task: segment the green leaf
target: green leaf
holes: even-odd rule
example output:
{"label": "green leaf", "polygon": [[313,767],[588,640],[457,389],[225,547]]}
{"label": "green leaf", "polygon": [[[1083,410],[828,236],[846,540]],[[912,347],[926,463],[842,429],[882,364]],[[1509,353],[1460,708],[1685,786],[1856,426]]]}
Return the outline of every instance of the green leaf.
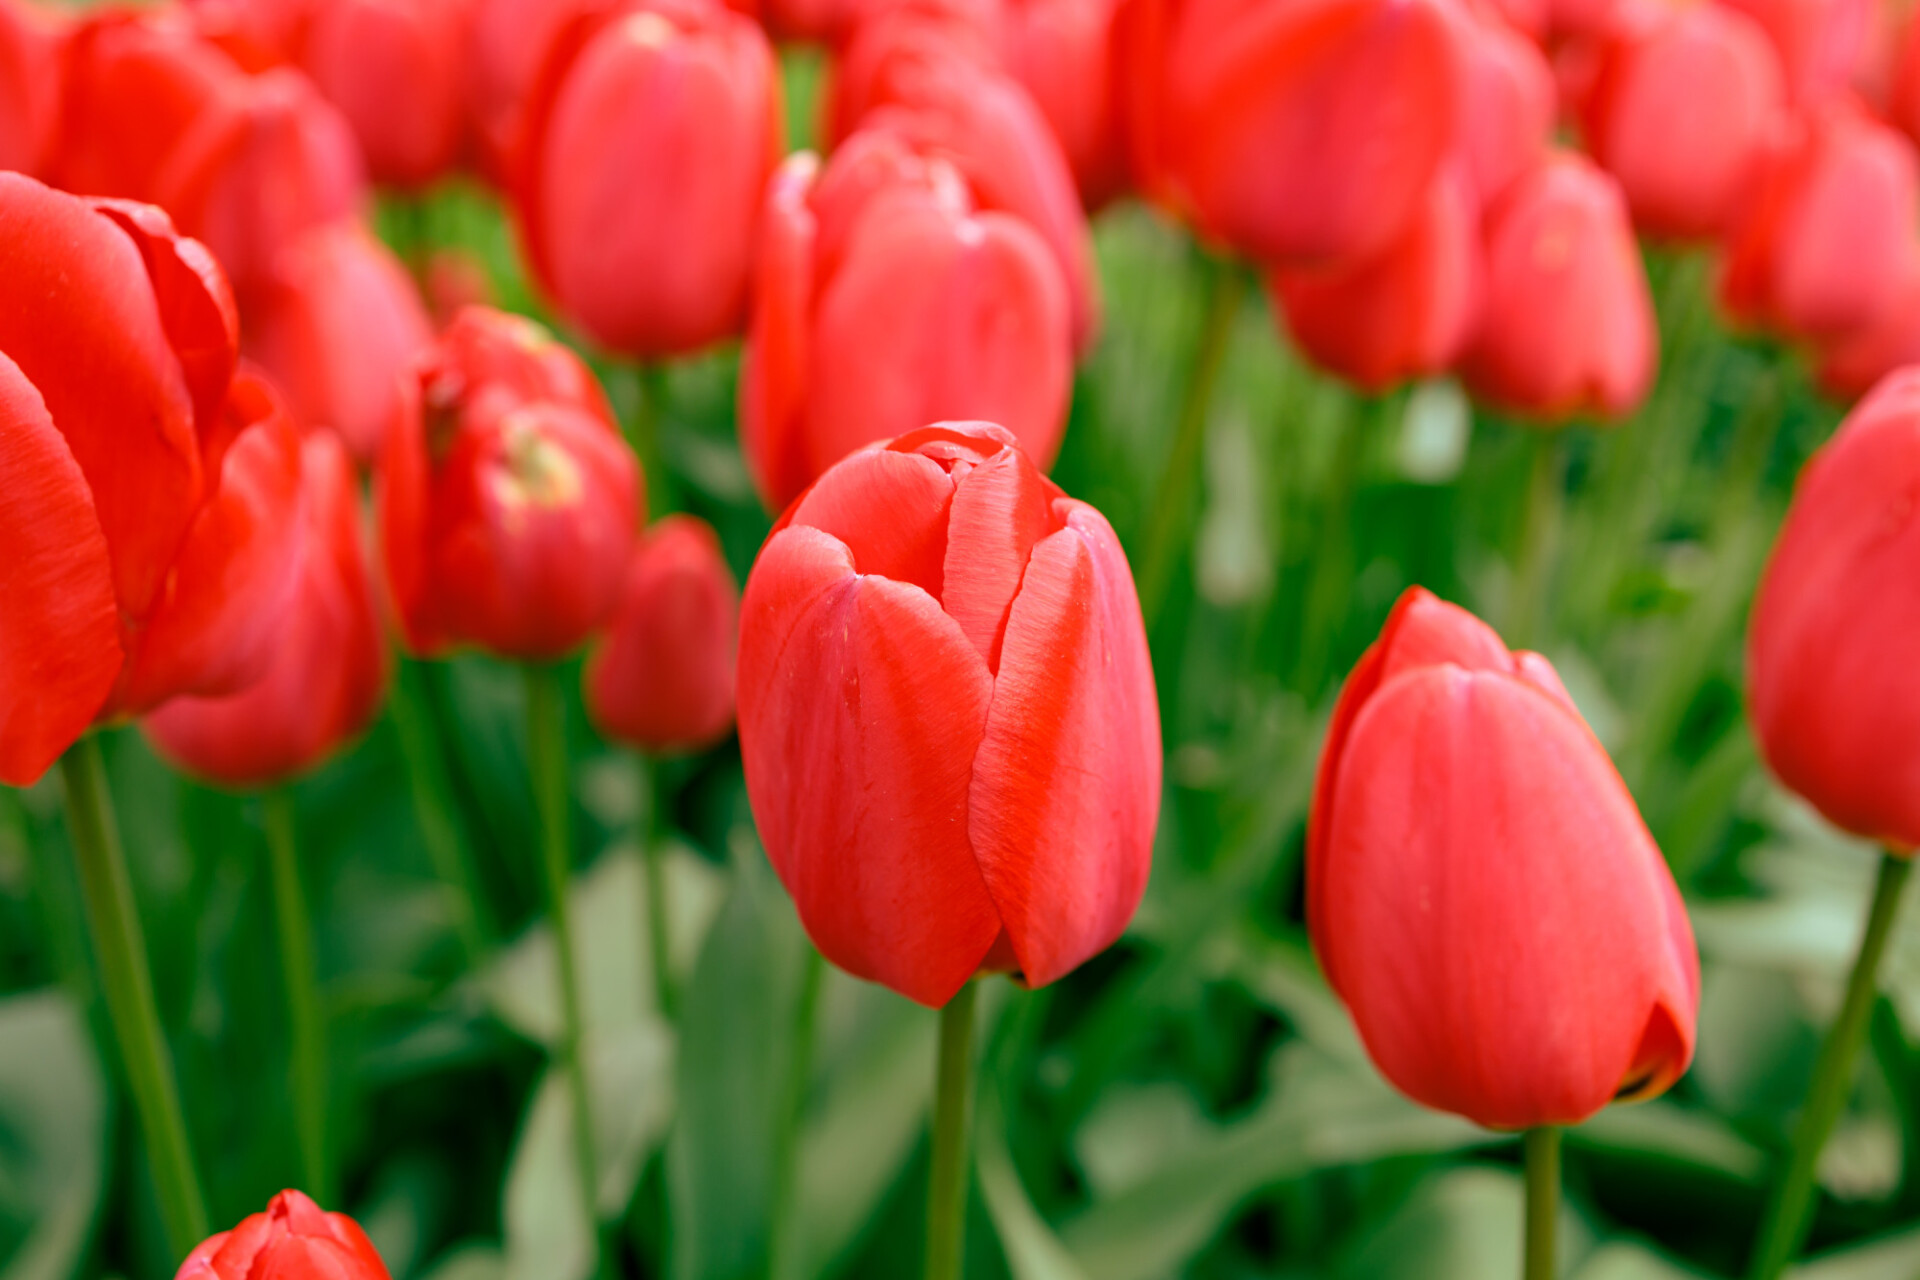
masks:
{"label": "green leaf", "polygon": [[[1338,1275],[1351,1280],[1484,1280],[1521,1274],[1525,1195],[1521,1177],[1509,1171],[1467,1166],[1439,1174],[1424,1182],[1385,1224],[1369,1226]],[[1591,1246],[1586,1231],[1570,1208],[1563,1205],[1556,1241],[1561,1274]]]}
{"label": "green leaf", "polygon": [[1791,1280],[1887,1280],[1892,1277],[1910,1277],[1920,1273],[1920,1229],[1908,1229],[1865,1244],[1835,1250],[1788,1271]]}
{"label": "green leaf", "polygon": [[1584,1124],[1567,1130],[1567,1141],[1578,1146],[1655,1156],[1717,1172],[1741,1182],[1758,1183],[1767,1173],[1767,1155],[1724,1122],[1708,1114],[1664,1099],[1642,1104],[1609,1106]]}
{"label": "green leaf", "polygon": [[1706,1280],[1704,1273],[1680,1265],[1638,1244],[1614,1240],[1599,1249],[1573,1274],[1572,1280]]}
{"label": "green leaf", "polygon": [[75,1275],[99,1208],[105,1177],[106,1099],[102,1075],[83,1021],[61,993],[44,992],[13,997],[0,1003],[0,1280],[64,1280]]}
{"label": "green leaf", "polygon": [[1013,1280],[1091,1280],[1033,1205],[1020,1181],[1005,1139],[1005,1117],[996,1092],[989,1089],[982,1094],[976,1126],[977,1139],[976,1174],[986,1206],[996,1228]]}
{"label": "green leaf", "polygon": [[422,1280],[505,1280],[505,1257],[496,1246],[488,1243],[471,1241],[448,1250]]}

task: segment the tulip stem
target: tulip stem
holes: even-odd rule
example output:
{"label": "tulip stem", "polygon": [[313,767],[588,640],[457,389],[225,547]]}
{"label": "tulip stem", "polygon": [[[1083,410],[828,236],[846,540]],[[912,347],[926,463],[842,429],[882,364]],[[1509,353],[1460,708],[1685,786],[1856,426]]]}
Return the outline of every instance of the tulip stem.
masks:
{"label": "tulip stem", "polygon": [[664,825],[661,819],[662,796],[656,763],[643,754],[636,754],[642,809],[639,832],[646,902],[646,922],[657,1005],[662,1016],[671,1021],[677,1015],[677,996],[671,967],[670,920],[664,851],[659,838]]}
{"label": "tulip stem", "polygon": [[926,1280],[961,1280],[966,1212],[969,1132],[972,1097],[973,1029],[978,985],[970,980],[941,1011],[926,1238]]}
{"label": "tulip stem", "polygon": [[70,835],[107,1006],[142,1129],[172,1254],[182,1258],[208,1234],[208,1219],[169,1052],[157,1008],[148,957],[129,874],[114,817],[98,738],[89,734],[65,753],[61,762]]}
{"label": "tulip stem", "polygon": [[285,789],[274,789],[262,797],[282,970],[291,1031],[290,1082],[305,1191],[322,1205],[332,1204],[332,1191],[328,1178],[326,1142],[327,1084],[325,1026],[318,990],[310,914],[301,881],[292,798]]}
{"label": "tulip stem", "polygon": [[1159,614],[1184,542],[1182,531],[1187,522],[1198,478],[1210,408],[1242,301],[1245,282],[1238,265],[1203,254],[1205,313],[1200,339],[1193,358],[1171,448],[1160,477],[1142,543],[1139,581],[1141,606],[1149,631]]}
{"label": "tulip stem", "polygon": [[529,664],[525,670],[528,760],[541,830],[542,874],[559,973],[562,1025],[554,1056],[572,1094],[577,1174],[590,1238],[595,1242],[598,1275],[611,1275],[609,1252],[601,1238],[598,1204],[598,1168],[593,1117],[583,1055],[583,1023],[576,948],[569,901],[570,851],[564,711],[556,671],[547,665]]}
{"label": "tulip stem", "polygon": [[477,879],[455,823],[449,783],[418,684],[425,670],[416,662],[402,661],[390,688],[389,707],[398,734],[416,819],[426,852],[443,887],[451,918],[469,968],[477,967],[487,951],[487,932]]}
{"label": "tulip stem", "polygon": [[1878,987],[1878,973],[1898,912],[1901,895],[1914,867],[1912,857],[1886,852],[1881,860],[1869,915],[1841,1009],[1826,1037],[1795,1131],[1788,1161],[1769,1202],[1749,1275],[1755,1280],[1776,1280],[1801,1249],[1808,1234],[1818,1158],[1851,1091],[1855,1061],[1866,1034]]}
{"label": "tulip stem", "polygon": [[668,398],[665,366],[640,363],[630,368],[632,401],[627,412],[627,435],[630,446],[640,462],[648,501],[647,510],[653,518],[675,509],[673,487],[666,464],[662,443],[666,404]]}
{"label": "tulip stem", "polygon": [[768,1274],[771,1280],[787,1280],[800,1272],[800,1254],[793,1232],[797,1198],[800,1139],[808,1091],[811,1083],[820,999],[824,983],[825,961],[818,951],[809,944],[806,949],[795,1005],[791,1037],[791,1059],[777,1142],[772,1214],[768,1247]]}
{"label": "tulip stem", "polygon": [[1552,1126],[1542,1126],[1526,1131],[1523,1138],[1526,1178],[1525,1223],[1525,1280],[1553,1280],[1556,1268],[1555,1233],[1559,1211],[1561,1130]]}

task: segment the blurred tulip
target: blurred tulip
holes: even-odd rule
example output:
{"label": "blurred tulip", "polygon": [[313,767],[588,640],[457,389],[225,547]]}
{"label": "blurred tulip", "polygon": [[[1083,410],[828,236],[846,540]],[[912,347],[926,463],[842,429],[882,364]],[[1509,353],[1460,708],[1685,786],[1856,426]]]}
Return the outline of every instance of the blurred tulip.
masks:
{"label": "blurred tulip", "polygon": [[1008,0],[1005,7],[1003,55],[1009,70],[1032,97],[1064,151],[1086,210],[1097,210],[1121,194],[1129,184],[1128,165],[1118,120],[1118,93],[1112,60],[1112,29],[1120,0]]}
{"label": "blurred tulip", "polygon": [[1161,757],[1157,704],[1143,626],[1127,562],[1106,520],[1091,506],[1063,497],[1001,427],[947,422],[854,454],[831,469],[784,516],[763,548],[744,593],[739,670],[740,737],[750,800],[770,857],[816,946],[838,966],[930,1006],[943,1005],[980,969],[1015,969],[1033,987],[1053,982],[1113,942],[1131,919],[1147,880],[1160,791]]}
{"label": "blurred tulip", "polygon": [[184,7],[201,37],[219,48],[251,74],[295,63],[314,13],[326,0],[185,0]]}
{"label": "blurred tulip", "polygon": [[1341,691],[1320,763],[1307,840],[1307,919],[1326,977],[1350,1010],[1371,1057],[1388,1080],[1417,1101],[1499,1130],[1578,1123],[1615,1099],[1658,1096],[1684,1072],[1692,1056],[1699,996],[1698,962],[1687,915],[1670,873],[1620,777],[1548,662],[1536,653],[1510,653],[1484,622],[1416,587],[1407,591]]}
{"label": "blurred tulip", "polygon": [[1582,127],[1590,153],[1619,183],[1637,227],[1656,235],[1685,238],[1716,236],[1731,228],[1748,200],[1760,163],[1785,111],[1785,92],[1778,57],[1759,25],[1734,9],[1703,3],[1655,4],[1641,6],[1638,21],[1622,22],[1604,44],[1593,85],[1582,106]]}
{"label": "blurred tulip", "polygon": [[757,25],[709,0],[648,0],[572,24],[556,43],[528,106],[515,200],[533,270],[562,310],[607,348],[646,359],[692,351],[739,332],[746,320],[748,269],[760,197],[783,143],[782,107],[773,52]]}
{"label": "blurred tulip", "polygon": [[1727,248],[1720,299],[1736,319],[1798,338],[1828,338],[1872,325],[1893,305],[1914,253],[1914,229],[1920,214],[1920,183],[1912,150],[1899,135],[1845,101],[1837,100],[1801,117],[1765,161],[1759,186]]}
{"label": "blurred tulip", "polygon": [[1651,385],[1657,359],[1655,316],[1639,253],[1617,185],[1583,157],[1563,152],[1549,157],[1516,182],[1488,212],[1484,226],[1485,294],[1479,326],[1461,362],[1463,375],[1472,391],[1512,410],[1548,420],[1583,411],[1618,417],[1637,405]]}
{"label": "blurred tulip", "polygon": [[584,693],[588,713],[604,735],[652,753],[705,749],[725,735],[733,723],[739,591],[712,527],[696,517],[676,514],[659,521],[636,545],[619,603],[586,670]]}
{"label": "blurred tulip", "polygon": [[1292,336],[1319,365],[1376,393],[1402,380],[1440,372],[1451,364],[1471,334],[1478,312],[1481,285],[1478,204],[1463,171],[1450,166],[1436,178],[1423,209],[1397,242],[1375,257],[1318,271],[1280,270],[1268,277]]}
{"label": "blurred tulip", "polygon": [[1389,245],[1415,216],[1425,190],[1456,132],[1457,70],[1440,0],[1128,0],[1116,24],[1116,70],[1137,178],[1147,193],[1193,223],[1203,234],[1263,263],[1295,265],[1362,257]]}
{"label": "blurred tulip", "polygon": [[416,355],[432,342],[433,333],[413,282],[389,250],[356,222],[342,220],[305,233],[280,256],[270,284],[249,299],[247,349],[284,390],[296,418],[305,427],[322,427],[337,432],[358,460],[370,463],[393,416],[401,382]]}
{"label": "blurred tulip", "polygon": [[391,1280],[386,1266],[357,1223],[342,1214],[324,1212],[302,1192],[290,1190],[273,1197],[266,1212],[249,1217],[231,1231],[214,1236],[195,1249],[176,1275],[179,1280]]}
{"label": "blurred tulip", "polygon": [[66,22],[24,0],[0,0],[0,170],[38,173],[47,157],[58,122],[64,85],[64,45],[67,38]]}
{"label": "blurred tulip", "polygon": [[1920,634],[1920,385],[1920,367],[1894,372],[1858,405],[1802,475],[1755,600],[1747,650],[1749,701],[1756,736],[1772,772],[1841,828],[1908,853],[1920,847],[1920,684],[1914,660],[1915,635]]}
{"label": "blurred tulip", "polygon": [[8,552],[0,580],[7,602],[0,625],[0,782],[29,784],[95,719],[142,712],[177,694],[234,692],[260,677],[271,655],[269,623],[285,599],[299,532],[291,514],[299,480],[299,453],[292,427],[262,387],[246,376],[232,382],[236,325],[231,294],[204,246],[178,236],[156,208],[74,198],[16,174],[0,174],[0,449],[10,482],[0,488],[0,527]]}
{"label": "blurred tulip", "polygon": [[461,311],[469,307],[497,306],[498,300],[487,265],[476,253],[457,247],[432,249],[422,271],[421,290],[430,315],[437,327],[444,327]]}
{"label": "blurred tulip", "polygon": [[1535,44],[1519,32],[1462,4],[1446,9],[1452,19],[1461,86],[1456,151],[1483,206],[1499,198],[1516,178],[1531,170],[1547,153],[1556,113],[1556,84],[1552,67]]}
{"label": "blurred tulip", "polygon": [[310,435],[303,444],[300,518],[304,541],[290,600],[276,619],[272,661],[263,678],[243,692],[220,698],[177,697],[146,718],[142,727],[163,757],[192,774],[229,786],[254,787],[282,782],[320,763],[367,727],[379,707],[386,680],[386,648],[374,599],[355,475],[343,448],[334,436]]}
{"label": "blurred tulip", "polygon": [[1843,91],[1851,84],[1860,67],[1872,23],[1873,0],[1715,0],[1752,18],[1769,36],[1781,61],[1789,96],[1796,104],[1811,106],[1831,94]]}
{"label": "blurred tulip", "polygon": [[428,184],[451,168],[460,155],[465,117],[463,67],[470,0],[326,0],[314,6],[302,46],[301,64],[320,91],[345,116],[359,142],[370,175],[378,181],[412,187]]}
{"label": "blurred tulip", "polygon": [[411,651],[432,654],[469,642],[514,659],[553,659],[574,649],[602,624],[617,602],[643,500],[638,470],[590,373],[578,359],[529,320],[476,308],[462,314],[403,382],[399,406],[384,443],[377,490],[382,555],[391,602]]}
{"label": "blurred tulip", "polygon": [[1910,141],[1920,142],[1920,21],[1909,18],[1895,40],[1886,79],[1885,118],[1903,132]]}
{"label": "blurred tulip", "polygon": [[1817,379],[1823,390],[1838,400],[1851,401],[1865,395],[1887,375],[1909,364],[1920,364],[1920,255],[1915,255],[1906,267],[1895,302],[1870,326],[1843,333],[1818,348]]}
{"label": "blurred tulip", "polygon": [[1070,391],[1071,345],[1066,291],[1053,258],[1031,227],[1007,214],[974,211],[965,183],[947,162],[920,157],[892,134],[862,132],[841,145],[823,174],[811,153],[790,157],[768,188],[754,306],[739,396],[741,441],[762,498],[776,511],[847,452],[942,418],[985,414],[1006,425],[1040,466],[1051,465],[1064,429]]}
{"label": "blurred tulip", "polygon": [[468,115],[484,169],[493,180],[504,183],[512,170],[512,157],[520,150],[526,105],[538,75],[557,39],[577,17],[603,7],[605,0],[470,0],[468,46],[465,61],[465,90]]}

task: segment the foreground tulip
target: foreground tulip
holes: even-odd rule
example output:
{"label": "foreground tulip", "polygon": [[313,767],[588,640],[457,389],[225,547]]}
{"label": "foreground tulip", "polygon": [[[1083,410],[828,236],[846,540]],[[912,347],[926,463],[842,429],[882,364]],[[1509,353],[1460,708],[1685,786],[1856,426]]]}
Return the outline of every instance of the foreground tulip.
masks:
{"label": "foreground tulip", "polygon": [[712,527],[695,517],[675,514],[659,522],[637,543],[619,604],[608,625],[606,638],[588,663],[584,693],[588,713],[605,736],[653,753],[704,749],[722,737],[733,724],[736,644],[738,629],[738,590]]}
{"label": "foreground tulip", "polygon": [[1413,219],[1426,187],[1454,135],[1457,74],[1445,18],[1438,3],[1413,0],[1131,0],[1116,25],[1116,68],[1136,173],[1148,194],[1195,223],[1202,234],[1263,262],[1303,265],[1379,252]]}
{"label": "foreground tulip", "polygon": [[1588,411],[1617,417],[1638,404],[1650,387],[1657,358],[1656,329],[1650,293],[1623,200],[1615,184],[1582,157],[1559,152],[1515,182],[1485,217],[1485,301],[1477,334],[1463,358],[1462,371],[1471,390],[1500,405],[1545,420]]}
{"label": "foreground tulip", "polygon": [[386,1266],[360,1227],[344,1214],[324,1212],[302,1192],[289,1190],[276,1195],[264,1213],[252,1215],[231,1231],[214,1236],[192,1251],[174,1280],[354,1280],[391,1280]]}
{"label": "foreground tulip", "polygon": [[1040,466],[1051,465],[1065,425],[1072,361],[1066,288],[1044,243],[1026,224],[1005,214],[975,211],[964,181],[945,161],[920,157],[892,134],[862,132],[841,145],[825,172],[808,152],[789,158],[769,187],[739,406],[742,443],[760,493],[777,510],[849,451],[942,418],[986,416],[1005,425]]}
{"label": "foreground tulip", "polygon": [[1391,1082],[1416,1100],[1501,1130],[1578,1123],[1616,1098],[1657,1096],[1683,1073],[1692,1055],[1698,998],[1698,965],[1687,916],[1670,874],[1622,781],[1545,658],[1508,651],[1489,627],[1417,587],[1405,594],[1340,694],[1320,765],[1308,835],[1308,920],[1328,981],[1349,1007],[1372,1058]]}
{"label": "foreground tulip", "polygon": [[563,312],[609,349],[647,359],[693,351],[739,332],[746,320],[748,267],[762,192],[784,139],[774,53],[757,25],[711,0],[649,0],[617,7],[611,15],[579,19],[560,35],[526,107],[524,148],[517,161],[516,204],[532,268]]}
{"label": "foreground tulip", "polygon": [[641,510],[638,470],[590,373],[577,358],[530,321],[487,309],[465,311],[407,377],[383,450],[377,497],[387,587],[410,649],[432,655],[458,644],[475,644],[507,657],[549,660],[577,648],[615,606]]}
{"label": "foreground tulip", "polygon": [[458,159],[464,131],[464,84],[461,59],[465,51],[467,0],[327,0],[314,6],[302,43],[301,64],[322,94],[341,111],[359,141],[371,178],[414,188],[443,175]]}

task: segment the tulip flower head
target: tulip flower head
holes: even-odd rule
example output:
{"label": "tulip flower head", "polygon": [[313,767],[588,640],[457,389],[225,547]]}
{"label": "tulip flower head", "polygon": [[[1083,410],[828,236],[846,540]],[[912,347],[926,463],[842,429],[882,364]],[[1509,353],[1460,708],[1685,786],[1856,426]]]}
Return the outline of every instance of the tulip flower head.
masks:
{"label": "tulip flower head", "polygon": [[946,422],[855,453],[826,472],[782,517],[760,554],[743,596],[739,670],[740,739],[750,800],[764,844],[814,943],[836,965],[930,1006],[943,1005],[980,969],[1015,969],[1035,987],[1056,980],[1113,942],[1129,922],[1145,887],[1160,796],[1161,756],[1157,703],[1141,617],[1126,559],[1101,513],[1059,493],[1006,430],[991,424]]}
{"label": "tulip flower head", "polygon": [[57,127],[64,87],[64,44],[67,37],[65,21],[25,0],[0,0],[0,169],[36,173],[46,159]]}
{"label": "tulip flower head", "polygon": [[324,0],[313,6],[302,44],[301,64],[322,94],[341,111],[359,141],[370,175],[377,180],[416,188],[444,174],[458,158],[464,136],[464,83],[462,71],[468,0]]}
{"label": "tulip flower head", "polygon": [[1417,1101],[1500,1130],[1577,1123],[1616,1099],[1661,1094],[1685,1071],[1693,1051],[1699,991],[1698,963],[1688,918],[1669,871],[1625,786],[1548,662],[1535,653],[1510,653],[1491,629],[1463,610],[1414,587],[1406,593],[1340,693],[1321,760],[1308,832],[1307,892],[1309,929],[1328,980],[1347,1005],[1372,1059],[1390,1082]]}
{"label": "tulip flower head", "polygon": [[1460,4],[1446,10],[1453,27],[1461,82],[1461,96],[1455,153],[1464,164],[1482,208],[1499,199],[1514,181],[1532,170],[1547,154],[1555,117],[1557,89],[1553,69],[1536,43],[1493,16]]}
{"label": "tulip flower head", "polygon": [[1915,661],[1915,637],[1920,627],[1920,369],[1909,367],[1889,375],[1852,413],[1804,471],[1754,602],[1747,652],[1749,698],[1754,729],[1770,769],[1840,828],[1909,853],[1920,847],[1920,670]]}
{"label": "tulip flower head", "polygon": [[265,1212],[251,1216],[234,1229],[211,1238],[192,1251],[174,1280],[255,1280],[269,1276],[276,1280],[390,1280],[388,1269],[360,1227],[344,1214],[325,1212],[303,1193],[289,1189],[274,1197]]}

